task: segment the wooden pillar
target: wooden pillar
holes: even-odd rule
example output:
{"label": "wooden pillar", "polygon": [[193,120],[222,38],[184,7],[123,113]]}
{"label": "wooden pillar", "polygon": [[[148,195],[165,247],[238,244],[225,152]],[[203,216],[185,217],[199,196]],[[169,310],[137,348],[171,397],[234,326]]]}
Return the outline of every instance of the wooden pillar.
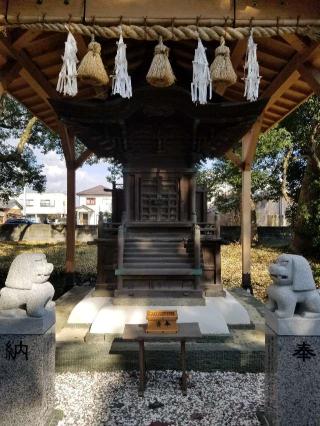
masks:
{"label": "wooden pillar", "polygon": [[248,167],[250,168],[244,167],[242,171],[242,185],[241,208],[241,235],[242,257],[242,287],[245,289],[249,289],[252,293],[251,280],[251,166]]}
{"label": "wooden pillar", "polygon": [[196,177],[194,173],[190,180],[191,204],[191,219],[192,223],[197,223],[196,206]]}
{"label": "wooden pillar", "polygon": [[65,265],[66,283],[71,285],[74,284],[75,258],[75,230],[76,226],[75,207],[75,181],[77,165],[75,155],[75,139],[74,135],[71,135],[66,126],[61,122],[60,129],[61,142],[65,158],[67,170],[67,212],[66,235],[66,261]]}
{"label": "wooden pillar", "polygon": [[130,189],[131,191],[130,184],[130,176],[128,172],[126,171],[124,171],[123,181],[124,183],[125,204],[125,219],[127,224],[131,219],[130,202]]}
{"label": "wooden pillar", "polygon": [[251,167],[254,157],[262,122],[262,116],[260,116],[256,122],[242,140],[242,184],[241,207],[241,234],[242,256],[242,287],[245,289],[249,289],[252,294],[253,292],[251,282],[251,201]]}
{"label": "wooden pillar", "polygon": [[66,262],[65,266],[66,278],[67,283],[72,284],[74,283],[75,259],[75,231],[76,227],[75,210],[75,182],[76,170],[73,162],[67,162],[67,213],[66,236]]}

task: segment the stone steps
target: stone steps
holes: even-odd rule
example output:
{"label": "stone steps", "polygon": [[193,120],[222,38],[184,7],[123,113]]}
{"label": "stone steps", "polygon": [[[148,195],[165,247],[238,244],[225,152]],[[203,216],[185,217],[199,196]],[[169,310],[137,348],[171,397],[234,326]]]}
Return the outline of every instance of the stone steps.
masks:
{"label": "stone steps", "polygon": [[144,268],[137,267],[131,268],[126,268],[124,267],[120,269],[116,269],[115,275],[120,276],[141,276],[143,277],[147,275],[150,276],[169,276],[167,277],[174,276],[199,276],[203,273],[201,269],[187,268],[157,268],[151,267],[153,268],[148,268],[144,266]]}
{"label": "stone steps", "polygon": [[177,255],[169,257],[170,256],[162,256],[157,257],[156,255],[140,257],[135,255],[126,255],[124,258],[124,263],[129,263],[140,262],[144,263],[151,262],[172,263],[189,263],[193,261],[192,257],[187,257],[183,255]]}
{"label": "stone steps", "polygon": [[[164,266],[164,262],[160,260],[158,261],[154,261],[150,262],[150,261],[146,262],[142,262],[138,264],[133,262],[125,262],[124,264],[124,268],[129,269],[138,269],[145,268],[143,269],[156,268],[161,268]],[[170,265],[166,265],[167,267],[172,268],[182,268],[180,269],[187,268],[192,268],[193,265],[189,262],[181,262],[177,263],[173,262],[170,262]]]}

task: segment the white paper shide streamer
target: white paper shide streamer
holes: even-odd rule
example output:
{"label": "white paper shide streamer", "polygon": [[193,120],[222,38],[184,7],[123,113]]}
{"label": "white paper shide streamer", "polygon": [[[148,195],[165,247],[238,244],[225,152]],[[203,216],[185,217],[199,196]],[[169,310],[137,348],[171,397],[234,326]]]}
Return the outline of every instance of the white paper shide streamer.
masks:
{"label": "white paper shide streamer", "polygon": [[112,85],[112,94],[119,94],[123,98],[132,98],[132,92],[131,79],[128,73],[128,65],[126,57],[126,45],[123,41],[122,31],[120,31],[120,35],[119,40],[117,43],[118,47],[117,52],[115,59],[115,66]]}
{"label": "white paper shide streamer", "polygon": [[252,102],[257,100],[259,95],[259,86],[261,78],[259,74],[259,66],[257,58],[257,45],[253,39],[253,30],[251,30],[250,35],[248,39],[246,58],[244,69],[245,90],[244,95],[248,101]]}
{"label": "white paper shide streamer", "polygon": [[191,84],[191,95],[193,103],[206,104],[207,102],[207,98],[211,99],[212,95],[212,84],[210,76],[210,72],[205,50],[200,38],[198,38],[198,45],[195,52],[193,63],[193,80]]}
{"label": "white paper shide streamer", "polygon": [[60,72],[56,89],[59,93],[63,93],[63,95],[75,96],[78,92],[77,81],[77,65],[78,61],[77,56],[77,46],[76,41],[74,37],[70,31],[69,31],[67,39],[65,43],[65,49],[63,57],[62,56],[63,62],[62,67]]}

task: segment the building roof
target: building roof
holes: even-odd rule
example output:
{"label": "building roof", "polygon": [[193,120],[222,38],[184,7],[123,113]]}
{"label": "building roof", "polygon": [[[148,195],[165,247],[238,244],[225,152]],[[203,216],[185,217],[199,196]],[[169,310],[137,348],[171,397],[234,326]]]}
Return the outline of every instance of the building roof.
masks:
{"label": "building roof", "polygon": [[[243,101],[245,80],[243,76],[248,32],[253,24],[261,77],[259,97],[268,99],[262,118],[262,131],[266,131],[284,118],[314,93],[319,93],[320,43],[317,34],[320,15],[319,0],[280,2],[252,2],[253,6],[242,0],[238,2],[224,1],[214,2],[210,0],[190,1],[190,7],[186,9],[184,0],[165,2],[165,7],[159,7],[160,2],[149,0],[130,2],[109,1],[113,17],[125,16],[123,29],[127,47],[127,57],[135,88],[139,82],[145,83],[146,66],[153,54],[154,45],[150,40],[157,40],[161,31],[168,35],[166,42],[170,50],[170,56],[179,85],[190,85],[196,36],[200,33],[207,48],[208,59],[211,64],[221,34],[225,32],[233,67],[238,76],[237,82],[222,92],[228,101]],[[118,19],[107,15],[104,1],[83,2],[73,1],[64,6],[62,1],[39,2],[29,1],[0,1],[0,23],[6,27],[10,37],[0,36],[0,59],[1,81],[7,93],[11,95],[54,132],[61,133],[61,122],[49,99],[63,99],[56,89],[66,37],[62,31],[67,29],[64,22],[69,22],[73,27],[78,43],[79,60],[86,54],[91,29],[99,33],[104,63],[111,69],[114,65],[114,38],[118,38]],[[79,83],[77,100],[113,99],[103,87],[101,91],[84,81]],[[146,9],[152,18],[146,25]],[[93,15],[96,23],[91,28]]]}
{"label": "building roof", "polygon": [[84,205],[82,205],[77,207],[76,206],[76,211],[79,212],[85,212],[83,213],[89,212],[87,213],[92,212],[90,213],[94,212],[94,210]]}
{"label": "building roof", "polygon": [[105,187],[102,185],[97,185],[97,186],[87,189],[77,193],[77,195],[106,195],[112,191],[110,188]]}
{"label": "building roof", "polygon": [[19,209],[22,209],[23,207],[16,199],[12,199],[7,202],[1,201],[0,202],[0,209],[11,209],[15,207]]}

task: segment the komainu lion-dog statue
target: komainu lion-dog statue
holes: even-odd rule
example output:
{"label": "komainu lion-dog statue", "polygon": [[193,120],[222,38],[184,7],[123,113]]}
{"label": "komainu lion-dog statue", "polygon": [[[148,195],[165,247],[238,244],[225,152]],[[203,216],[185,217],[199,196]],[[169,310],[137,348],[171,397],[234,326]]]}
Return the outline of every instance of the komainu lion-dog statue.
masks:
{"label": "komainu lion-dog statue", "polygon": [[273,282],[267,290],[269,300],[266,306],[280,318],[290,318],[297,314],[306,317],[320,317],[320,294],[316,288],[311,269],[309,264],[303,256],[288,254],[282,254],[277,258],[276,262],[269,266],[269,272]]}
{"label": "komainu lion-dog statue", "polygon": [[45,309],[49,302],[51,302],[54,295],[54,288],[48,280],[53,270],[53,265],[47,262],[45,255],[40,253],[33,253],[29,254],[21,254],[16,257],[11,264],[5,284],[5,287],[0,290],[0,311],[4,310],[21,308],[26,310],[28,316],[35,317],[42,317],[45,313]]}

